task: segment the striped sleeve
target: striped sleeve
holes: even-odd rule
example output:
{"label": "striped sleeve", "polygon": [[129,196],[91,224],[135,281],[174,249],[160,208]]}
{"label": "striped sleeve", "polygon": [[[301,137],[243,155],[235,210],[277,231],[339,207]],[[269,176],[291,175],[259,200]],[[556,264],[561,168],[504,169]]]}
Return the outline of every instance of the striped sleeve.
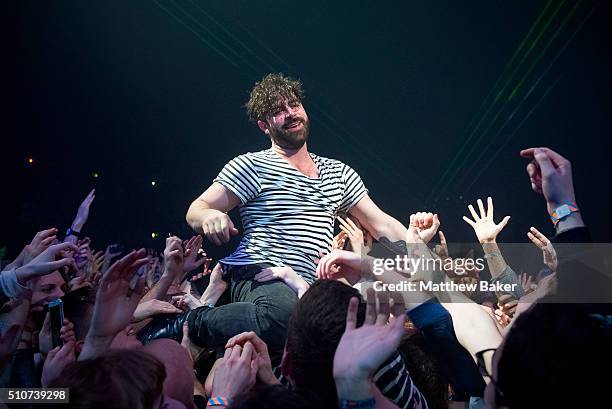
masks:
{"label": "striped sleeve", "polygon": [[403,360],[399,352],[395,351],[393,355],[384,362],[374,375],[372,379],[383,395],[395,403],[399,408],[406,409],[427,409],[428,405],[425,398],[413,382],[406,368]]}
{"label": "striped sleeve", "polygon": [[240,200],[242,205],[253,199],[259,194],[261,187],[257,171],[251,159],[245,154],[237,157],[228,162],[213,181],[219,183],[234,193]]}
{"label": "striped sleeve", "polygon": [[347,212],[361,200],[367,193],[367,191],[361,178],[357,172],[348,165],[344,165],[342,172],[342,180],[344,184],[344,194],[339,208],[339,212]]}

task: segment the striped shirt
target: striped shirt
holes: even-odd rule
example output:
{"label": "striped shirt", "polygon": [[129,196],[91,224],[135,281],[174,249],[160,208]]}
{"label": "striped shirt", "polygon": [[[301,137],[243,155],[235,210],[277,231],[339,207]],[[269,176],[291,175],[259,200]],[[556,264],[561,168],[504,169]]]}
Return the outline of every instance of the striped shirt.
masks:
{"label": "striped shirt", "polygon": [[[413,382],[407,369],[400,353],[396,350],[378,369],[373,375],[372,380],[383,395],[389,399],[401,409],[428,409],[428,404],[426,398]],[[282,375],[281,360],[281,356],[272,358],[273,372],[281,384],[287,387],[291,386],[287,378]]]}
{"label": "striped shirt", "polygon": [[319,252],[327,253],[331,249],[334,221],[337,214],[348,211],[366,195],[367,191],[359,175],[350,167],[339,161],[310,154],[319,171],[319,178],[311,178],[304,175],[271,149],[240,155],[226,164],[214,181],[226,187],[240,199],[239,209],[244,231],[241,242],[232,254],[220,261],[225,264],[240,265],[267,262],[277,266],[290,266],[310,284],[315,280],[316,265],[314,260],[319,257]]}

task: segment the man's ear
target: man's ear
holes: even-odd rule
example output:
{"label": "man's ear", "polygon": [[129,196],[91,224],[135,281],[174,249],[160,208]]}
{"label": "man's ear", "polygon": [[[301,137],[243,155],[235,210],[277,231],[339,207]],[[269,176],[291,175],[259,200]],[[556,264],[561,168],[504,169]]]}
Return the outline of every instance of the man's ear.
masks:
{"label": "man's ear", "polygon": [[261,131],[269,135],[269,133],[268,124],[265,122],[261,120],[259,120],[258,119],[257,124]]}

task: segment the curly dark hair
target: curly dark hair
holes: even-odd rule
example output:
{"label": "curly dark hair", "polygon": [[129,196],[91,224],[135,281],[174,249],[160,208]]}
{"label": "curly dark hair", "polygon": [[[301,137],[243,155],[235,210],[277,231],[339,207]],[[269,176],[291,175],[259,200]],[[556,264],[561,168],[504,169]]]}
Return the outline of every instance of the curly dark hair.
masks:
{"label": "curly dark hair", "polygon": [[296,99],[302,102],[304,95],[301,81],[292,78],[280,73],[272,73],[265,76],[261,81],[257,82],[251,91],[249,100],[245,105],[247,112],[250,121],[255,122],[259,120],[265,120],[266,114],[276,107],[279,98]]}

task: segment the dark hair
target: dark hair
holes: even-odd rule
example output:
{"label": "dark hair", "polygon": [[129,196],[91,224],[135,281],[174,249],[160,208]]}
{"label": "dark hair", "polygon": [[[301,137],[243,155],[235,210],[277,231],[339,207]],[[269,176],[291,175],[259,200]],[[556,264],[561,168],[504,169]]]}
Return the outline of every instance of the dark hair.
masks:
{"label": "dark hair", "polygon": [[421,391],[427,402],[429,409],[444,409],[448,408],[448,388],[449,384],[442,374],[439,365],[433,358],[432,354],[428,348],[427,342],[421,333],[417,333],[407,338],[403,339],[399,347],[401,355],[412,380],[417,388]]}
{"label": "dark hair", "polygon": [[503,344],[497,367],[496,382],[499,390],[503,395],[503,403],[511,409],[518,408],[566,407],[598,407],[605,398],[608,380],[602,374],[609,369],[612,362],[612,334],[610,324],[603,319],[587,314],[581,305],[553,303],[556,297],[552,296],[542,303],[537,304],[529,311],[518,317]]}
{"label": "dark hair", "polygon": [[296,99],[301,102],[304,96],[301,82],[290,77],[286,76],[281,73],[273,73],[265,76],[261,81],[257,82],[251,91],[249,100],[245,105],[247,112],[250,121],[255,122],[258,120],[264,120],[267,113],[273,110],[278,104],[278,100],[283,98],[290,99]]}
{"label": "dark hair", "polygon": [[[283,386],[279,385],[272,385],[264,388],[258,391],[252,391],[238,397],[231,407],[231,409],[309,409],[314,407],[319,408],[324,408],[315,394],[305,391],[296,391],[290,390]],[[337,405],[332,406],[337,408]]]}
{"label": "dark hair", "polygon": [[[289,321],[286,348],[290,356],[291,366],[291,376],[297,388],[310,390],[318,394],[324,402],[336,402],[337,398],[335,385],[333,377],[333,358],[346,324],[346,313],[351,297],[357,297],[361,300],[361,296],[357,290],[341,282],[330,280],[320,280],[315,282],[298,302]],[[364,309],[361,303],[358,318],[358,325],[363,324],[364,314]]]}
{"label": "dark hair", "polygon": [[87,286],[66,294],[62,299],[64,306],[64,315],[68,320],[74,324],[74,329],[76,340],[84,340],[89,328],[93,311],[93,307],[95,303],[96,293],[96,289],[91,287]]}
{"label": "dark hair", "polygon": [[150,409],[158,397],[162,394],[164,381],[166,374],[163,364],[153,356],[140,350],[117,350],[108,352],[99,358],[72,363],[63,370],[57,379],[52,382],[48,387],[57,388],[69,388],[70,398],[70,407],[80,409],[93,408]]}

